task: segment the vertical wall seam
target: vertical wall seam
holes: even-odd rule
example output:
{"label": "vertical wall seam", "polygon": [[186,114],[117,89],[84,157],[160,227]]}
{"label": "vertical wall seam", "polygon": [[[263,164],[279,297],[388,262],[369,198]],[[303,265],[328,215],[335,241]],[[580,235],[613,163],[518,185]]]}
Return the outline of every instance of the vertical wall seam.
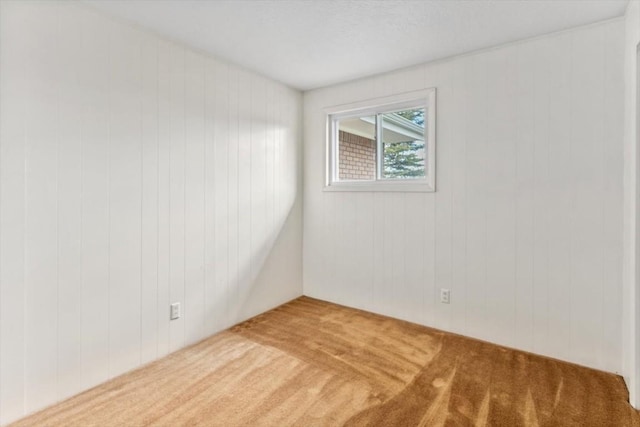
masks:
{"label": "vertical wall seam", "polygon": [[[537,130],[539,130],[538,121],[533,119],[533,143],[531,149],[531,209],[529,213],[531,216],[531,241],[532,245],[531,250],[531,335],[529,343],[529,348],[534,352],[536,348],[536,304],[537,300],[536,296],[536,241],[539,239],[536,233],[536,212],[537,188],[536,153],[537,141],[534,140],[538,135]],[[532,82],[535,91],[536,88],[536,81],[540,77],[538,73],[534,73]],[[535,119],[536,115],[535,109],[532,114]]]}
{"label": "vertical wall seam", "polygon": [[[488,217],[487,208],[485,205],[482,212],[484,219],[484,225],[483,229],[484,233],[483,240],[484,245],[483,264],[483,292],[484,314],[486,315],[488,306],[487,302],[488,296],[487,288],[488,268],[487,264],[488,242]],[[484,108],[483,113],[484,118],[483,122],[484,126],[483,131],[484,135],[483,142],[483,153],[482,157],[483,169],[483,176],[484,184],[486,185],[488,174],[487,153],[489,144],[488,127],[488,110]],[[483,62],[484,69],[482,74],[484,78],[483,87],[484,94],[483,99],[487,99],[489,92],[489,80],[487,74],[488,70],[487,62]]]}
{"label": "vertical wall seam", "polygon": [[[515,255],[514,278],[515,290],[513,294],[513,308],[514,330],[516,337],[518,334],[518,315],[517,317],[518,307],[519,275],[520,266],[519,259],[519,252],[520,247],[518,238],[520,221],[519,216],[519,195],[516,195],[513,200],[514,220],[514,243]],[[516,189],[520,179],[519,157],[521,138],[520,126],[516,126],[515,139],[515,156],[514,169]],[[515,63],[516,75],[516,90],[518,93],[522,78],[520,64],[520,50],[517,49]],[[516,101],[516,116],[520,118],[520,103]]]}
{"label": "vertical wall seam", "polygon": [[[606,194],[604,181],[605,161],[606,156],[603,147],[603,143],[605,134],[606,112],[606,98],[607,66],[608,59],[607,55],[604,29],[602,35],[602,44],[601,49],[603,74],[602,75],[602,101],[600,104],[605,110],[601,116],[602,136],[598,145],[600,149],[601,174],[600,189],[603,195]],[[604,318],[605,308],[605,294],[604,290],[605,276],[605,244],[600,246],[601,252],[600,260],[602,260],[601,265],[600,293],[601,317],[601,328],[600,345],[598,351],[599,364],[603,366],[605,337],[606,331]],[[606,222],[605,218],[606,212],[606,203],[601,202],[601,227],[602,239],[605,239],[606,233]]]}
{"label": "vertical wall seam", "polygon": [[[168,48],[169,60],[169,79],[168,83],[169,101],[169,117],[168,124],[169,128],[168,135],[168,188],[167,192],[168,196],[168,203],[167,208],[168,212],[168,245],[167,250],[168,260],[167,264],[168,268],[168,277],[167,290],[168,301],[171,305],[172,300],[173,262],[172,258],[173,230],[173,226],[172,221],[174,214],[172,206],[173,168],[173,158],[175,147],[175,139],[173,135],[173,131],[175,123],[175,119],[172,108],[174,99],[174,87],[175,57],[175,47],[171,44]],[[172,333],[171,320],[167,324],[167,352],[171,353]]]}
{"label": "vertical wall seam", "polygon": [[[59,185],[60,177],[60,146],[61,140],[60,136],[61,130],[61,123],[60,102],[61,92],[59,84],[56,91],[56,127],[55,125],[56,155],[55,161],[56,167],[56,178],[55,182],[56,206],[56,307],[56,324],[55,328],[56,332],[56,357],[55,366],[56,376],[55,391],[56,399],[60,399],[60,389],[59,385],[60,381],[60,319],[60,224],[60,205],[59,201],[60,195],[60,189]],[[60,6],[57,2],[55,7],[56,33],[54,37],[60,39]],[[56,79],[62,77],[59,75],[60,69],[56,69]],[[56,48],[59,49],[60,45],[56,42]],[[60,53],[58,50],[57,54],[59,57]]]}
{"label": "vertical wall seam", "polygon": [[[546,108],[546,114],[545,118],[546,122],[546,146],[547,144],[545,163],[546,161],[546,182],[547,186],[546,190],[550,192],[550,171],[551,157],[550,153],[551,149],[551,121],[550,117],[551,105],[551,90],[547,91]],[[545,336],[548,343],[550,336],[550,324],[549,320],[550,304],[550,299],[549,295],[550,289],[550,238],[548,234],[545,247],[546,259],[546,300],[545,304],[547,313],[546,320]],[[546,225],[547,231],[550,227],[550,218],[547,213]],[[551,74],[550,69],[547,69],[547,75]]]}
{"label": "vertical wall seam", "polygon": [[[160,304],[160,215],[160,140],[160,63],[159,59],[160,55],[160,44],[156,39],[154,48],[156,55],[156,142],[156,151],[157,155],[156,160],[157,167],[156,174],[156,195],[157,201],[156,212],[157,216],[156,229],[156,252],[155,256],[156,262],[156,308],[155,306],[156,317],[154,323],[159,332],[160,326],[160,316],[158,312]],[[160,338],[159,333],[156,335],[156,351],[154,359],[158,359]]]}
{"label": "vertical wall seam", "polygon": [[139,238],[140,248],[139,282],[138,286],[139,290],[139,332],[138,355],[138,364],[142,364],[143,330],[143,318],[144,314],[143,307],[143,287],[144,277],[143,279],[144,263],[143,257],[144,251],[144,243],[145,239],[143,234],[144,228],[143,229],[144,220],[143,216],[145,199],[144,194],[144,180],[145,170],[144,165],[145,143],[145,136],[143,127],[144,119],[144,106],[143,102],[144,92],[144,85],[143,72],[145,65],[143,59],[144,41],[141,37],[139,51],[139,79],[140,123],[139,121],[140,137],[139,141],[140,147],[140,234]]}
{"label": "vertical wall seam", "polygon": [[[207,319],[208,295],[207,291],[208,283],[208,271],[207,260],[209,255],[208,250],[209,233],[207,217],[209,182],[209,173],[208,162],[211,151],[208,138],[209,134],[208,129],[210,129],[208,105],[208,93],[209,61],[205,60],[203,63],[203,166],[203,230],[204,234],[203,249],[203,270],[202,274],[203,280],[203,313],[202,317],[203,323],[203,336],[208,335],[209,328],[207,328]],[[215,222],[215,211],[214,213],[214,224]]]}
{"label": "vertical wall seam", "polygon": [[[84,247],[84,194],[85,188],[84,177],[84,169],[85,165],[84,161],[85,129],[85,125],[86,111],[81,114],[80,127],[80,186],[79,215],[80,221],[79,228],[80,250],[79,269],[80,275],[79,280],[80,293],[79,298],[80,302],[79,331],[80,338],[82,338],[84,326],[82,305],[84,298]],[[79,374],[80,380],[80,384],[84,384],[84,356],[83,347],[81,343],[79,356],[80,360]],[[83,22],[80,26],[80,52],[84,47],[84,30],[85,26]]]}
{"label": "vertical wall seam", "polygon": [[[450,181],[451,191],[449,205],[449,222],[451,226],[449,255],[450,257],[450,285],[453,290],[459,294],[463,293],[458,282],[458,278],[456,272],[457,261],[456,256],[456,234],[454,230],[456,227],[454,212],[457,212],[456,202],[459,202],[458,176],[454,168],[455,162],[455,157],[459,149],[460,140],[457,128],[456,130],[451,132],[451,158],[450,162],[451,174]],[[449,82],[451,102],[451,111],[458,111],[456,87],[456,74],[454,69],[447,77]],[[450,313],[449,330],[455,330],[460,328],[459,323],[450,321],[452,320],[455,308],[448,309]],[[463,301],[459,297],[457,301]]]}
{"label": "vertical wall seam", "polygon": [[207,198],[206,161],[207,159],[206,154],[207,150],[206,131],[207,117],[206,113],[207,109],[207,74],[206,61],[204,58],[201,62],[202,67],[201,71],[202,83],[202,131],[201,135],[202,151],[201,165],[202,169],[201,179],[203,196],[202,201],[202,247],[202,270],[198,275],[198,279],[202,285],[202,320],[201,330],[198,339],[202,339],[207,335],[206,326],[206,282],[205,278],[206,272],[206,218]]}
{"label": "vertical wall seam", "polygon": [[250,84],[249,85],[250,90],[249,97],[249,114],[250,118],[249,123],[249,153],[248,160],[249,164],[248,171],[248,184],[249,206],[248,212],[249,224],[249,235],[248,244],[249,248],[248,259],[248,280],[244,285],[242,299],[243,301],[245,296],[244,293],[248,288],[252,286],[254,278],[254,266],[251,260],[253,256],[253,221],[254,217],[253,212],[253,171],[254,163],[253,158],[254,152],[253,148],[254,142],[255,123],[253,115],[254,109],[256,87],[256,76],[249,75]]}
{"label": "vertical wall seam", "polygon": [[[228,244],[227,247],[227,282],[223,284],[225,299],[224,310],[222,324],[225,326],[230,324],[229,315],[229,303],[231,296],[231,286],[235,281],[238,273],[232,271],[232,254],[230,241],[233,237],[231,231],[231,212],[234,212],[228,197],[227,210],[227,219],[226,236]],[[237,73],[234,73],[236,81],[235,85],[231,85],[232,77],[231,70],[228,70],[227,75],[228,90],[227,91],[227,109],[225,118],[229,132],[227,136],[227,150],[226,157],[227,171],[229,171],[231,164],[230,157],[233,149],[237,148],[237,144],[231,139],[232,120],[231,99],[233,95],[237,100],[237,93],[232,93],[231,89],[235,87],[237,91]],[[227,179],[227,194],[230,195],[232,191],[232,179]],[[237,166],[235,181],[237,195]],[[218,238],[217,233],[214,233],[214,238]]]}
{"label": "vertical wall seam", "polygon": [[[236,242],[237,258],[236,262],[237,274],[234,292],[235,304],[238,305],[239,301],[239,288],[241,284],[240,267],[240,221],[239,223],[240,215],[240,177],[241,173],[240,166],[240,153],[239,149],[240,143],[240,124],[241,120],[240,111],[240,75],[238,72],[237,79],[238,100],[236,103],[236,124],[237,128],[236,139],[237,137],[236,144],[237,153],[236,157],[237,165],[237,178],[236,182],[237,188],[236,192],[238,196],[236,198],[237,205],[236,222]],[[237,316],[230,320],[232,324],[237,318]]]}
{"label": "vertical wall seam", "polygon": [[182,145],[183,179],[182,186],[183,208],[182,229],[183,245],[182,256],[183,290],[182,294],[183,302],[182,319],[183,335],[181,342],[181,347],[187,339],[187,327],[186,329],[187,309],[186,305],[187,297],[187,265],[186,261],[187,257],[187,241],[186,237],[187,233],[187,228],[186,224],[187,218],[187,199],[186,195],[187,191],[187,149],[188,145],[187,136],[187,122],[186,105],[187,101],[186,82],[187,71],[186,62],[187,53],[185,49],[181,47],[182,57],[182,108],[183,106],[182,117],[183,132]]}
{"label": "vertical wall seam", "polygon": [[111,325],[110,301],[111,295],[111,155],[112,147],[111,130],[112,116],[111,93],[112,54],[111,37],[111,26],[107,31],[107,108],[108,112],[107,151],[107,215],[107,233],[108,237],[107,242],[107,335],[107,377],[111,378]]}
{"label": "vertical wall seam", "polygon": [[[573,356],[573,345],[575,340],[574,336],[573,315],[573,308],[571,303],[575,294],[574,289],[573,257],[574,245],[574,233],[573,220],[575,204],[575,197],[573,191],[569,196],[569,219],[570,223],[569,228],[569,290],[570,297],[568,310],[569,314],[569,328],[568,353]],[[573,158],[574,130],[574,110],[570,107],[569,120],[570,125],[569,140],[569,159]],[[570,66],[569,73],[570,79],[573,75],[574,67],[574,38],[572,34],[570,38]],[[573,181],[575,172],[571,164],[569,165],[571,168],[569,172],[569,179]],[[574,85],[571,83],[570,94],[574,94]]]}
{"label": "vertical wall seam", "polygon": [[27,378],[27,363],[26,359],[27,349],[27,341],[25,337],[27,329],[27,317],[26,313],[27,299],[27,283],[26,278],[27,264],[26,260],[27,256],[27,250],[26,246],[27,238],[27,220],[29,207],[27,198],[28,188],[27,176],[28,164],[27,154],[28,152],[29,130],[28,120],[30,87],[25,78],[25,84],[24,88],[26,94],[24,104],[23,131],[24,139],[22,148],[23,200],[22,199],[24,215],[22,234],[22,293],[23,299],[22,304],[22,327],[23,331],[22,352],[22,363],[23,367],[22,378],[22,414],[26,414],[26,405],[27,399],[25,386]]}

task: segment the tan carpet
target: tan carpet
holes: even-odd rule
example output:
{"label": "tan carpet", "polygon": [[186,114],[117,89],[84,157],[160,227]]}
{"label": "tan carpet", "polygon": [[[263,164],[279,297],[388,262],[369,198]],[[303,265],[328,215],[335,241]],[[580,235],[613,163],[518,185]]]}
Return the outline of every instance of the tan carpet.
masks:
{"label": "tan carpet", "polygon": [[260,426],[331,426],[336,425],[409,426],[640,426],[639,414],[629,405],[627,391],[622,379],[618,376],[522,352],[416,325],[312,299],[302,297],[188,348],[97,387],[18,422],[15,426],[141,426],[145,425]]}

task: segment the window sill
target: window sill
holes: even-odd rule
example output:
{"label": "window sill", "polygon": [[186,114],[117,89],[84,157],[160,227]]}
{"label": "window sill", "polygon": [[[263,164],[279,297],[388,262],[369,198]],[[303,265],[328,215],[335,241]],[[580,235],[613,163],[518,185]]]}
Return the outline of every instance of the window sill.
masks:
{"label": "window sill", "polygon": [[342,182],[340,183],[332,183],[334,184],[324,186],[323,191],[330,192],[435,192],[435,188],[431,185],[427,183],[388,182],[374,182],[356,183],[350,182],[348,183]]}

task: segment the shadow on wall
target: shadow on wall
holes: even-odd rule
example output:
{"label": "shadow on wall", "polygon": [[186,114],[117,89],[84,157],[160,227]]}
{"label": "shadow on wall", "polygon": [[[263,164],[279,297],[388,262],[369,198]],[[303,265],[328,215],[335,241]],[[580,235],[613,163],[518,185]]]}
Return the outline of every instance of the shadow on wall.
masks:
{"label": "shadow on wall", "polygon": [[[291,206],[285,218],[280,218],[261,243],[259,247],[254,248],[247,268],[240,271],[236,291],[237,311],[231,314],[231,318],[234,324],[240,322],[263,312],[301,295],[301,284],[302,246],[299,237],[301,226],[301,204],[298,197]],[[287,267],[286,272],[283,266]]]}
{"label": "shadow on wall", "polygon": [[[193,334],[185,336],[185,344],[188,345],[301,295],[302,291],[302,244],[301,240],[302,214],[299,179],[299,151],[296,138],[286,124],[269,123],[263,116],[252,117],[252,128],[264,129],[264,137],[258,137],[250,132],[240,132],[237,143],[238,161],[237,178],[226,177],[223,181],[234,185],[225,188],[222,194],[216,193],[213,199],[215,231],[212,252],[204,257],[204,265],[192,265],[193,269],[205,268],[212,282],[207,284],[203,303],[191,300],[185,294],[185,317],[192,316],[189,324],[206,324],[202,335],[193,330]],[[201,278],[200,274],[187,272],[186,277]],[[185,289],[192,287],[186,282]],[[237,183],[237,191],[233,189]]]}
{"label": "shadow on wall", "polygon": [[[250,250],[247,257],[240,262],[230,264],[235,267],[235,272],[227,270],[227,276],[224,282],[216,276],[215,290],[216,294],[212,295],[211,302],[203,313],[203,322],[212,319],[201,339],[216,333],[301,295],[301,263],[302,251],[300,238],[301,222],[301,204],[298,197],[289,203],[282,215],[275,218],[272,224],[259,239],[253,239],[245,244]],[[218,262],[216,258],[207,260],[212,264]]]}

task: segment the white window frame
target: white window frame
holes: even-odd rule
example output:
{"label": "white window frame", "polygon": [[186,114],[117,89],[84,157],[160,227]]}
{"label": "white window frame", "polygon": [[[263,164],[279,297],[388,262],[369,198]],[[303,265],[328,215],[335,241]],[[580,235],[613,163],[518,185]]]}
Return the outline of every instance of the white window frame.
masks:
{"label": "white window frame", "polygon": [[[324,191],[364,191],[375,192],[379,191],[390,192],[434,192],[436,188],[436,88],[422,90],[348,104],[325,108],[326,124],[325,174]],[[382,138],[377,138],[376,157],[376,178],[372,180],[338,180],[339,140],[337,122],[343,119],[388,113],[403,109],[416,108],[425,107],[425,136],[427,161],[425,178],[415,179],[381,179],[383,157],[382,152]],[[377,123],[376,134],[381,134],[381,123]]]}

